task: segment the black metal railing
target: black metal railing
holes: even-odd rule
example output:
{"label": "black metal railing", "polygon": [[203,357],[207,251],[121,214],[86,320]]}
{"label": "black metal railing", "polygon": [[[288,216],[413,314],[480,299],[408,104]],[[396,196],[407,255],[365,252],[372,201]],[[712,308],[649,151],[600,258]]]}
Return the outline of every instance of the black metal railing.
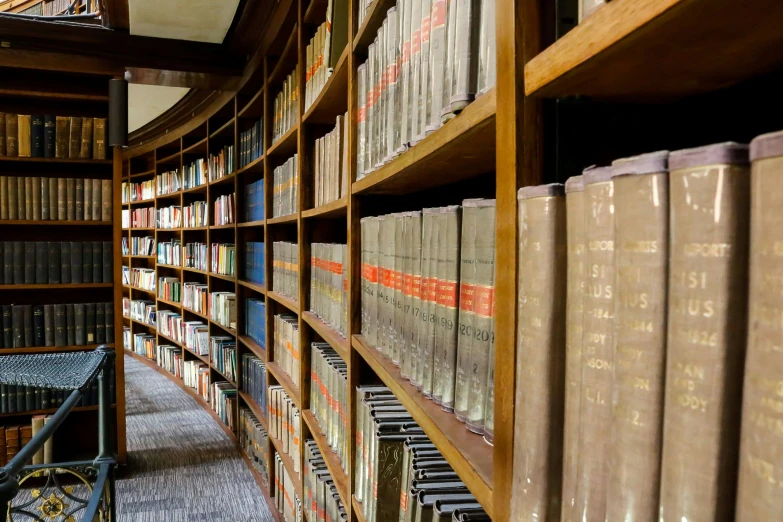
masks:
{"label": "black metal railing", "polygon": [[[0,469],[0,513],[4,513],[8,521],[27,520],[42,522],[53,520],[73,520],[111,522],[116,521],[114,495],[114,472],[116,464],[111,435],[112,420],[110,398],[109,368],[115,363],[115,353],[112,348],[103,345],[90,352],[0,356],[0,384],[28,386],[71,391],[70,395],[33,438],[16,455],[8,464]],[[82,398],[97,378],[99,402],[98,409],[98,455],[93,461],[74,461],[54,464],[26,465],[44,446]],[[44,486],[20,492],[20,487],[36,480],[45,480]],[[70,483],[75,482],[90,494],[80,495]]]}

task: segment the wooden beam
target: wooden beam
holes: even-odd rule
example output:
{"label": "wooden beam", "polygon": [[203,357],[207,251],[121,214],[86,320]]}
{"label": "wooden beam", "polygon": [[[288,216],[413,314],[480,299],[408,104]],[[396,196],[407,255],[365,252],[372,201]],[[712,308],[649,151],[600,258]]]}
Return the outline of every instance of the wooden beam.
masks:
{"label": "wooden beam", "polygon": [[129,11],[128,0],[101,0],[101,6],[103,14],[104,24],[105,26],[118,31],[129,31]]}
{"label": "wooden beam", "polygon": [[19,13],[37,4],[42,3],[43,0],[9,0],[9,1],[0,3],[0,12],[13,13]]}
{"label": "wooden beam", "polygon": [[126,69],[126,78],[130,83],[176,87],[183,87],[195,89],[227,91],[236,91],[242,77],[238,75],[230,76],[192,72],[130,67]]}

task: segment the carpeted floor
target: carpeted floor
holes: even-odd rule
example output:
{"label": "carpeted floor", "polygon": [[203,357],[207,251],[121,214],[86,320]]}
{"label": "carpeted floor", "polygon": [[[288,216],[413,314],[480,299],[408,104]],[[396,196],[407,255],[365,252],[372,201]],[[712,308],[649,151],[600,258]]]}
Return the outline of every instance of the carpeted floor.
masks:
{"label": "carpeted floor", "polygon": [[118,522],[265,522],[273,520],[259,488],[235,446],[212,417],[191,397],[169,380],[143,364],[127,356],[125,360],[128,466],[117,485]]}

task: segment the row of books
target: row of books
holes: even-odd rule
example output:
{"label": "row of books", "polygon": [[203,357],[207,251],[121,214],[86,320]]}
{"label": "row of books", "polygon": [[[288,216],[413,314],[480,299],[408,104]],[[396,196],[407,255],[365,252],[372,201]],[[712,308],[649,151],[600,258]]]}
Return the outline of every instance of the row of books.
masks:
{"label": "row of books", "polygon": [[305,467],[303,477],[303,490],[305,511],[307,520],[328,520],[336,522],[348,522],[348,514],[341,500],[335,483],[329,472],[324,458],[314,440],[307,440],[304,444]]}
{"label": "row of books", "polygon": [[132,299],[123,296],[123,315],[129,317],[134,320],[153,326],[157,325],[156,305],[155,301]]}
{"label": "row of books", "polygon": [[464,205],[425,209],[421,212],[407,212],[362,219],[362,332],[367,342],[400,367],[400,374],[446,411],[453,411],[471,432],[484,433],[490,441],[493,431],[486,421],[493,411],[487,404],[493,385],[494,308],[495,200],[472,199],[463,201]]}
{"label": "row of books", "polygon": [[272,141],[273,145],[280,138],[297,122],[298,114],[298,75],[295,67],[293,71],[283,80],[281,91],[275,96],[274,103],[273,134]]}
{"label": "row of books", "polygon": [[479,516],[468,520],[490,521],[480,505],[442,455],[388,388],[383,386],[370,385],[356,387],[356,421],[355,498],[360,502],[364,521],[375,522],[395,520],[444,522],[453,520],[454,512],[459,512],[455,520],[465,520],[459,513],[471,513]]}
{"label": "row of books", "polygon": [[209,302],[210,319],[218,324],[231,329],[236,329],[236,294],[232,292],[211,292],[209,295]]}
{"label": "row of books", "polygon": [[[636,519],[657,517],[659,512],[677,520],[715,519],[774,520],[782,509],[775,469],[781,464],[777,426],[782,424],[776,384],[782,379],[775,339],[779,338],[783,265],[779,256],[783,159],[783,131],[755,138],[750,144],[725,143],[671,152],[665,151],[617,160],[610,167],[592,168],[561,186],[530,188],[519,193],[520,264],[534,279],[519,278],[518,334],[525,342],[518,368],[515,440],[530,450],[522,461],[515,458],[516,483],[539,483],[560,475],[561,458],[563,516],[586,513],[588,519]],[[536,516],[533,505],[555,490],[544,488],[515,491],[513,505],[518,517],[546,516],[542,509],[555,510],[555,501],[542,503]],[[524,424],[545,415],[551,421],[537,434]],[[550,434],[564,433],[562,444]],[[545,367],[550,375],[536,374]],[[538,467],[541,473],[523,472]]]}
{"label": "row of books", "polygon": [[0,273],[0,284],[9,285],[34,284],[62,284],[109,283],[113,282],[113,250],[111,241],[0,241],[0,257],[3,261],[3,269]]}
{"label": "row of books", "polygon": [[211,272],[217,274],[232,276],[236,275],[235,269],[236,259],[236,247],[234,244],[212,243],[211,246]]}
{"label": "row of books", "polygon": [[269,485],[269,443],[268,434],[262,423],[250,409],[246,408],[240,408],[240,426],[239,437],[240,445],[249,459],[254,470],[259,473],[266,484]]}
{"label": "row of books", "polygon": [[299,329],[297,315],[286,313],[284,314],[278,314],[274,316],[273,335],[274,359],[281,369],[292,381],[297,387],[301,387],[300,376],[300,365],[301,355],[299,343]]}
{"label": "row of books", "polygon": [[[132,351],[138,355],[145,357],[151,360],[155,360],[156,356],[156,337],[157,336],[145,333],[134,333],[131,341],[132,347]],[[130,329],[127,330],[127,335],[130,336]],[[126,333],[124,329],[124,337]]]}
{"label": "row of books", "polygon": [[208,206],[206,201],[196,201],[186,205],[183,209],[183,227],[188,228],[204,227],[208,226]]}
{"label": "row of books", "polygon": [[358,67],[357,179],[360,179],[421,140],[463,109],[478,95],[487,91],[495,85],[495,3],[487,1],[475,2],[462,0],[451,6],[446,0],[398,0],[395,7],[390,8],[374,42],[368,47],[368,60]]}
{"label": "row of books", "polygon": [[314,206],[317,207],[339,199],[347,195],[350,181],[348,150],[348,127],[349,121],[346,113],[336,117],[336,123],[334,129],[321,138],[315,140],[314,177]]}
{"label": "row of books", "polygon": [[[172,206],[156,209],[156,223],[155,227],[158,229],[170,229],[179,228],[182,226],[183,214],[183,210],[181,206],[172,205]],[[186,224],[187,222],[187,211],[188,207],[185,207]]]}
{"label": "row of books", "polygon": [[293,460],[294,472],[301,473],[300,464],[300,447],[301,433],[300,412],[281,385],[270,385],[267,390],[268,406],[268,426],[270,435],[279,441],[280,450]]}
{"label": "row of books", "polygon": [[176,311],[164,309],[161,309],[157,315],[156,325],[158,333],[177,343],[182,344],[183,342],[183,319],[180,313]]}
{"label": "row of books", "polygon": [[295,301],[298,301],[298,275],[299,271],[298,264],[298,244],[287,242],[274,242],[272,250],[273,258],[273,271],[272,290],[285,296]]}
{"label": "row of books", "polygon": [[230,193],[232,194],[223,195],[217,198],[213,204],[214,215],[213,218],[213,223],[215,226],[233,224],[235,221],[235,193]]}
{"label": "row of books", "polygon": [[279,454],[275,452],[275,476],[277,479],[275,485],[275,493],[274,497],[275,507],[282,516],[284,522],[303,522],[302,503],[297,494],[295,486],[291,479]]}
{"label": "row of books", "polygon": [[246,298],[245,315],[246,334],[262,348],[266,348],[265,337],[266,330],[265,321],[265,301],[255,298]]}
{"label": "row of books", "polygon": [[[57,390],[43,387],[4,384],[0,386],[0,414],[35,412],[59,408],[74,390]],[[77,406],[93,406],[98,404],[98,383],[96,379],[89,388],[83,389],[83,395]],[[115,395],[116,391],[115,380],[115,371],[113,367],[109,367],[107,374],[109,378],[109,394],[112,405],[116,399]]]}
{"label": "row of books", "polygon": [[330,66],[329,61],[329,54],[331,51],[331,24],[325,20],[317,29],[315,34],[310,40],[306,47],[306,72],[305,95],[305,113],[311,107],[325,85],[333,70]]}
{"label": "row of books", "polygon": [[237,346],[236,341],[233,337],[225,336],[212,336],[210,339],[210,360],[215,369],[226,378],[236,382],[237,379]]}
{"label": "row of books", "polygon": [[140,268],[130,268],[126,266],[122,266],[123,276],[123,284],[148,291],[155,291],[155,285],[156,275],[154,269]]}
{"label": "row of books", "polygon": [[264,178],[245,186],[245,221],[261,221],[265,219],[264,211],[265,207],[264,198]]}
{"label": "row of books", "polygon": [[207,184],[208,166],[207,159],[198,159],[183,167],[183,186],[185,190],[187,190]]}
{"label": "row of books", "polygon": [[170,241],[164,242],[159,242],[157,245],[157,263],[169,265],[182,266],[181,259],[181,255],[182,249],[180,239],[171,239]]}
{"label": "row of books", "polygon": [[122,209],[122,229],[137,228],[155,228],[155,211],[154,207],[145,207],[147,208],[127,209]]}
{"label": "row of books", "polygon": [[181,379],[183,377],[184,365],[183,366],[184,360],[181,348],[170,345],[158,345],[156,349],[156,356],[155,360],[159,367],[164,369],[176,377]]}
{"label": "row of books", "polygon": [[[37,415],[32,417],[31,424],[0,426],[0,466],[3,466],[12,460],[24,446],[26,446],[32,439],[43,427],[50,420],[51,416],[45,415]],[[53,452],[54,436],[51,436],[39,451],[34,454],[31,462],[33,465],[48,464],[53,463]]]}
{"label": "row of books", "polygon": [[112,302],[92,303],[40,304],[12,304],[0,306],[2,313],[2,344],[0,348],[23,348],[79,346],[114,342],[114,311]]}
{"label": "row of books", "polygon": [[234,166],[235,162],[233,145],[226,145],[216,154],[210,154],[208,158],[208,172],[210,182],[223,178],[234,172]]}
{"label": "row of books", "polygon": [[277,217],[286,216],[298,212],[298,188],[299,184],[298,167],[298,154],[295,154],[283,164],[275,168],[273,172],[273,188],[272,217]]}
{"label": "row of books", "polygon": [[[156,194],[156,180],[146,180],[148,181],[136,182],[122,182],[121,188],[122,196],[122,203],[125,204],[132,202],[136,202],[150,200],[154,199]],[[165,173],[158,176],[163,176],[169,173]]]}
{"label": "row of books", "polygon": [[243,391],[250,396],[258,407],[263,411],[267,411],[266,390],[267,392],[266,363],[256,355],[247,353],[242,355],[242,385]]}
{"label": "row of books", "polygon": [[211,384],[210,389],[210,406],[215,412],[224,424],[230,428],[233,433],[237,433],[237,428],[235,421],[237,410],[237,391],[235,387],[227,382],[216,382]]}
{"label": "row of books", "polygon": [[184,248],[184,267],[189,268],[193,268],[199,270],[207,271],[208,267],[207,246],[205,243],[187,243]]}
{"label": "row of books", "polygon": [[185,361],[182,370],[184,384],[189,387],[195,390],[206,403],[209,399],[210,383],[210,370],[208,365],[198,360],[196,361]]}
{"label": "row of books", "polygon": [[265,244],[262,242],[256,242],[250,241],[246,243],[245,252],[245,261],[244,276],[245,280],[263,286],[265,283]]}
{"label": "row of books", "polygon": [[56,116],[52,115],[26,115],[0,112],[0,156],[17,157],[87,159],[106,160],[106,118]]}
{"label": "row of books", "polygon": [[112,181],[105,179],[46,177],[33,176],[23,177],[0,175],[0,220],[97,221],[111,221],[113,205]]}
{"label": "row of books", "polygon": [[184,308],[202,315],[207,315],[208,309],[209,290],[207,284],[196,282],[183,282],[183,296],[182,303]]}
{"label": "row of books", "polygon": [[326,243],[311,243],[311,252],[310,310],[332,328],[340,333],[343,337],[347,337],[348,309],[348,302],[347,245]]}
{"label": "row of books", "polygon": [[156,194],[157,196],[172,194],[178,192],[183,189],[181,174],[176,170],[165,172],[157,175],[155,180]]}
{"label": "row of books", "polygon": [[263,131],[263,120],[261,119],[253,124],[251,128],[240,133],[240,145],[239,168],[243,168],[259,158],[264,152],[264,147],[263,142],[264,138]]}
{"label": "row of books", "polygon": [[163,299],[165,300],[179,303],[181,300],[181,283],[178,277],[158,277],[157,290],[159,299]]}
{"label": "row of books", "polygon": [[326,343],[313,342],[311,346],[311,367],[310,408],[317,421],[327,443],[339,458],[343,471],[347,474],[350,463],[348,441],[349,429],[347,407],[348,402],[347,363]]}
{"label": "row of books", "polygon": [[192,352],[198,355],[205,356],[209,356],[209,341],[208,326],[202,322],[197,321],[189,321],[182,323],[184,343],[185,347]]}
{"label": "row of books", "polygon": [[150,256],[155,254],[155,240],[154,236],[134,236],[129,239],[125,237],[122,238],[122,250],[123,256],[131,255],[138,256]]}

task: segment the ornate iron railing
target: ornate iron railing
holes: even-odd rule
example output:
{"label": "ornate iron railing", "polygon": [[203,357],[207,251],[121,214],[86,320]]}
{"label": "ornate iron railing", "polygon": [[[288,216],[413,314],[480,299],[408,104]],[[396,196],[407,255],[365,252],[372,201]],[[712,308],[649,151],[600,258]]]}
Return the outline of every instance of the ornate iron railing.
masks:
{"label": "ornate iron railing", "polygon": [[[116,461],[111,442],[111,416],[108,371],[115,359],[115,353],[110,347],[103,345],[91,352],[8,356],[0,357],[0,384],[32,386],[71,391],[70,395],[39,432],[17,454],[5,467],[0,468],[0,513],[5,513],[9,522],[75,522],[79,520],[86,522],[115,522],[114,477]],[[96,379],[98,380],[99,405],[98,410],[98,429],[99,455],[92,461],[76,461],[64,463],[26,466],[67,417]]]}

